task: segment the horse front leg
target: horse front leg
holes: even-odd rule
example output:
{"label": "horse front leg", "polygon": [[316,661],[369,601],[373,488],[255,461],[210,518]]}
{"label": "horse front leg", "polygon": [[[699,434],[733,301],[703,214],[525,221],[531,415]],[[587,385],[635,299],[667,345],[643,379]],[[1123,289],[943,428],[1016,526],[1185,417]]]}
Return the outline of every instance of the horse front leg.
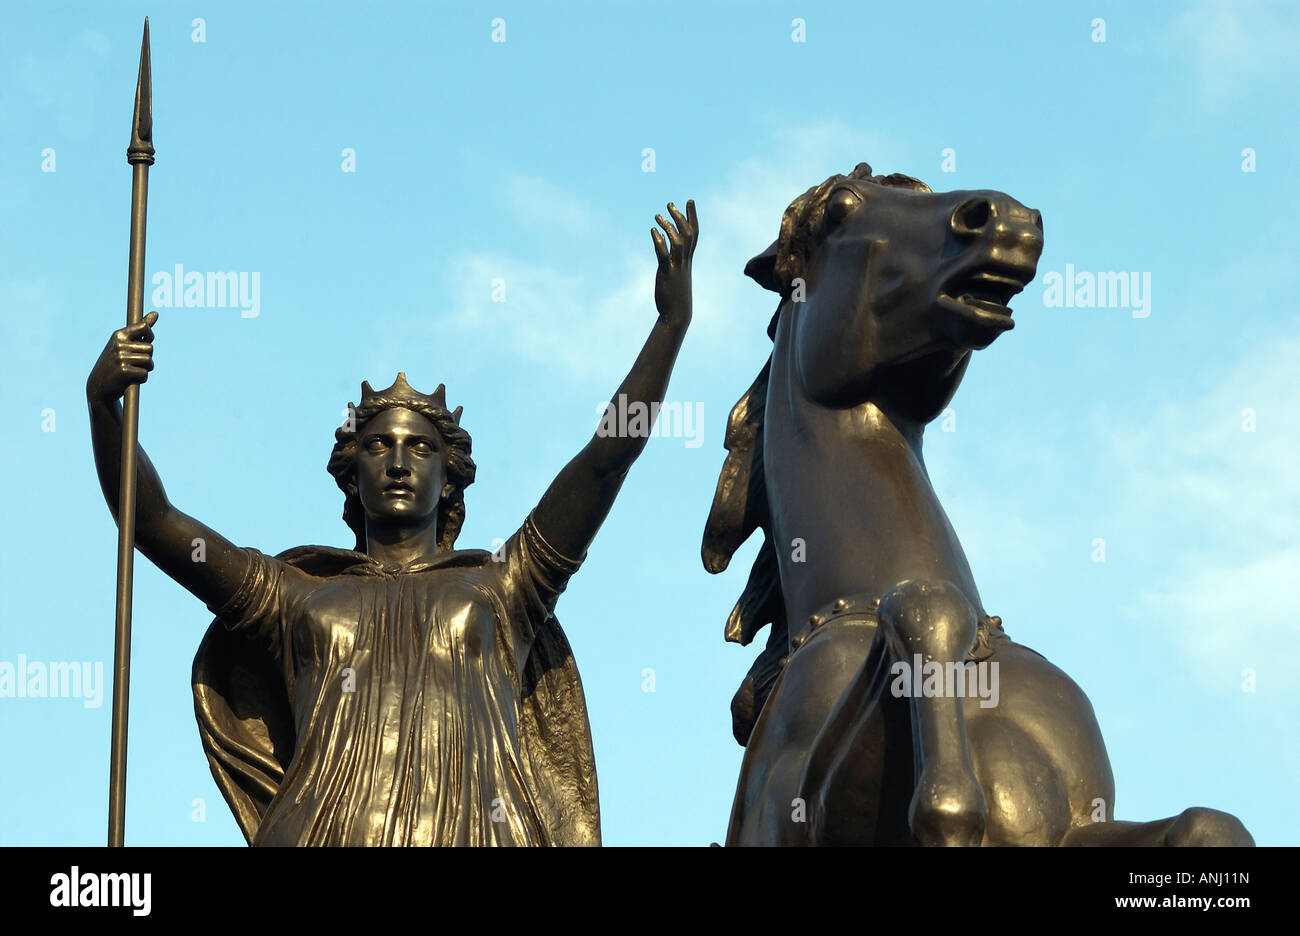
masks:
{"label": "horse front leg", "polygon": [[907,818],[913,834],[920,845],[978,845],[983,841],[988,815],[984,794],[975,776],[965,725],[962,695],[945,691],[928,695],[921,690],[924,679],[922,667],[932,663],[949,673],[951,663],[961,667],[976,639],[978,623],[977,610],[956,586],[945,581],[909,580],[894,586],[882,596],[877,616],[896,668],[901,663],[911,671],[910,702],[914,757],[915,787]]}

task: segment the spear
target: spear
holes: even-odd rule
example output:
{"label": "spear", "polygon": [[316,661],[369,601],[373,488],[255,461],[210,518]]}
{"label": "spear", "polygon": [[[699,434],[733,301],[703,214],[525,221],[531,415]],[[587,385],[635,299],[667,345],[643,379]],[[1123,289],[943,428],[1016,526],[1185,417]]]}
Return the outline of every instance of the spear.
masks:
{"label": "spear", "polygon": [[[139,402],[139,384],[131,384],[124,391],[121,466],[118,508],[118,546],[109,803],[108,846],[122,847],[124,835],[134,542],[136,502],[136,475]],[[130,143],[126,159],[133,169],[127,308],[127,326],[142,321],[147,208],[148,172],[155,159],[152,137],[151,86],[149,24],[145,17]]]}

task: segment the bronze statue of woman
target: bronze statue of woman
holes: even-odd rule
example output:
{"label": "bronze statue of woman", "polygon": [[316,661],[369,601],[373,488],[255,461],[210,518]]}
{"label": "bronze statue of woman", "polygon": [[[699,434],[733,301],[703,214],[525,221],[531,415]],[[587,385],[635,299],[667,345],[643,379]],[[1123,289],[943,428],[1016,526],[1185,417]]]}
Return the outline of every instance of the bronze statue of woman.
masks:
{"label": "bronze statue of woman", "polygon": [[[595,764],[581,685],[567,642],[552,613],[558,597],[578,567],[648,436],[598,433],[561,471],[520,528],[497,552],[453,549],[465,515],[464,490],[475,478],[469,437],[439,386],[432,396],[413,391],[400,372],[394,385],[377,393],[363,382],[361,400],[339,430],[328,467],[345,496],[344,519],[356,534],[356,549],[304,546],[275,556],[241,547],[172,506],[149,459],[139,450],[136,546],[148,558],[216,614],[194,662],[195,711],[213,774],[251,845],[600,844]],[[655,296],[659,319],[618,392],[630,402],[660,403],[691,316],[691,261],[699,230],[693,201],[684,214],[670,204],[652,234],[658,261]],[[154,314],[113,334],[86,382],[94,450],[101,487],[116,518],[121,464],[121,396],[152,370]]]}

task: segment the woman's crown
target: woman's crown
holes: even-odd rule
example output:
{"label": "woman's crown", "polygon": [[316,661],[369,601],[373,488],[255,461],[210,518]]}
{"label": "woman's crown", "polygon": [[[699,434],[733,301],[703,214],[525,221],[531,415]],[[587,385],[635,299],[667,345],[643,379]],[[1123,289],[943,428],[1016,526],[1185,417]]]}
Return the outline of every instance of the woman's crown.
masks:
{"label": "woman's crown", "polygon": [[[399,402],[406,401],[430,404],[441,410],[448,411],[445,396],[445,385],[440,383],[432,395],[425,395],[413,389],[406,380],[404,372],[398,372],[396,379],[390,387],[378,392],[374,391],[368,381],[363,381],[361,387],[362,391],[361,400],[358,409],[364,409],[370,400],[377,398]],[[454,411],[449,411],[457,426],[464,407],[458,406]]]}

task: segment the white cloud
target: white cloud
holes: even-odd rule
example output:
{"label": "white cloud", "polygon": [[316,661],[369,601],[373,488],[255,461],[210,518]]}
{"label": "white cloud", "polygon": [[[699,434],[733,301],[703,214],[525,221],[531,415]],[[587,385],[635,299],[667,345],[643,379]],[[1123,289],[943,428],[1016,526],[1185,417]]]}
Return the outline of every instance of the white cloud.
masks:
{"label": "white cloud", "polygon": [[600,233],[600,219],[589,207],[584,196],[564,190],[547,179],[510,172],[505,178],[503,188],[508,206],[521,228],[551,236],[557,233],[584,235],[589,236]]}
{"label": "white cloud", "polygon": [[[441,318],[438,328],[457,332],[458,353],[495,355],[506,352],[570,375],[606,379],[627,368],[653,322],[653,266],[626,255],[617,261],[624,273],[617,288],[602,294],[592,289],[581,272],[566,272],[547,265],[504,256],[476,254],[456,259],[454,314]],[[493,281],[504,280],[504,301],[493,301]],[[639,311],[643,327],[632,327]]]}
{"label": "white cloud", "polygon": [[1300,21],[1293,10],[1279,4],[1247,3],[1240,0],[1206,0],[1182,13],[1174,22],[1168,38],[1180,52],[1195,63],[1201,82],[1200,94],[1208,107],[1217,108],[1251,88],[1257,88],[1284,69],[1290,69],[1296,47],[1300,42]]}
{"label": "white cloud", "polygon": [[1257,347],[1222,373],[1210,375],[1210,389],[1198,398],[1161,407],[1136,434],[1113,440],[1118,473],[1129,478],[1129,490],[1118,492],[1133,523],[1157,530],[1174,522],[1200,531],[1186,543],[1173,568],[1144,591],[1133,613],[1139,619],[1165,629],[1187,657],[1193,673],[1207,682],[1224,685],[1225,664],[1267,670],[1275,688],[1300,686],[1289,652],[1300,629],[1300,605],[1291,596],[1300,578],[1300,544],[1296,535],[1300,506],[1300,385],[1296,378],[1300,349],[1300,321],[1292,320],[1278,338]]}
{"label": "white cloud", "polygon": [[[575,376],[606,380],[625,371],[651,324],[656,263],[648,232],[652,217],[663,206],[647,205],[647,230],[610,233],[608,220],[576,193],[569,193],[543,179],[514,175],[504,183],[514,220],[529,230],[597,234],[597,246],[587,246],[582,271],[576,273],[505,253],[465,254],[452,259],[456,312],[439,326],[458,333],[462,347],[479,344],[483,352],[508,351]],[[848,172],[858,161],[869,160],[878,171],[924,171],[894,164],[901,148],[882,137],[854,131],[836,122],[798,127],[774,127],[764,149],[775,156],[747,158],[734,166],[716,189],[694,194],[702,230],[693,266],[695,315],[690,342],[725,349],[735,343],[737,335],[761,337],[776,298],[760,292],[743,274],[744,264],[775,238],[784,209],[794,197],[834,172]],[[507,302],[492,303],[490,282],[497,277],[506,279]],[[618,270],[603,288],[591,286],[592,270]],[[508,329],[489,327],[508,318]]]}

